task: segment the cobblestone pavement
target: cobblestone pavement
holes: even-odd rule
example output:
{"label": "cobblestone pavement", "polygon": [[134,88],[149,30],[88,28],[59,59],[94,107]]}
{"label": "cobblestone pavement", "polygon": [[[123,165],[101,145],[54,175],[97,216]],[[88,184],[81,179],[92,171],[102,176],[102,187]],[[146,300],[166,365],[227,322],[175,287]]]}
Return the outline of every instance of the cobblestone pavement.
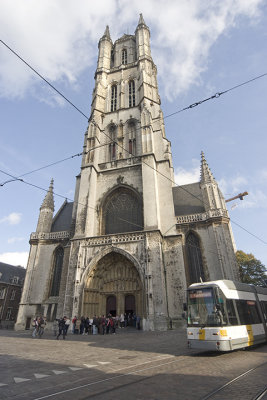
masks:
{"label": "cobblestone pavement", "polygon": [[[185,331],[149,332],[137,331],[133,329],[120,329],[116,335],[92,335],[86,336],[69,334],[65,340],[56,340],[52,333],[46,331],[42,339],[32,339],[29,331],[17,332],[0,330],[0,399],[38,400],[45,399],[57,400],[84,399],[112,400],[116,399],[135,400],[192,400],[201,400],[205,399],[220,400],[231,399],[254,400],[267,383],[267,343],[245,351],[238,351],[230,353],[210,353],[187,349]],[[240,377],[229,384],[235,377]],[[267,395],[261,399],[267,399]]]}

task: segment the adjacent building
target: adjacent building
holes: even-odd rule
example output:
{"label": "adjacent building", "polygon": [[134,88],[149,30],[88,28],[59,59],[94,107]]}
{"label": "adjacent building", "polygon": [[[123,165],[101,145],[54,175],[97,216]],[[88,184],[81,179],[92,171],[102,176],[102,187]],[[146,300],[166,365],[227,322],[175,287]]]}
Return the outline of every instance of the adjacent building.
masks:
{"label": "adjacent building", "polygon": [[108,314],[135,313],[141,317],[143,329],[160,330],[180,325],[186,287],[192,282],[219,279],[238,279],[230,221],[223,196],[203,154],[200,160],[200,181],[192,184],[177,186],[174,181],[171,145],[166,136],[157,81],[157,69],[151,54],[149,29],[141,15],[134,35],[125,34],[113,43],[108,26],[98,44],[98,59],[88,128],[85,132],[81,170],[76,181],[75,199],[73,203],[65,202],[54,216],[53,179],[42,204],[36,230],[30,237],[31,246],[25,282],[16,328],[24,329],[29,318],[39,313],[46,315],[48,322],[63,315],[90,316]]}
{"label": "adjacent building", "polygon": [[22,292],[22,289],[26,272],[25,268],[19,266],[15,266],[0,262],[0,328],[13,328],[16,321],[20,301]]}

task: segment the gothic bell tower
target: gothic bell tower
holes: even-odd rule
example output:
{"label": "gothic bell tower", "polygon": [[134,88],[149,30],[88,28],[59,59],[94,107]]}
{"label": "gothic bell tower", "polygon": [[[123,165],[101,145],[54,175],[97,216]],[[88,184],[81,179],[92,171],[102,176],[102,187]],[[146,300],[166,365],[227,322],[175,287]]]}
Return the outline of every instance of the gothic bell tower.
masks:
{"label": "gothic bell tower", "polygon": [[[159,229],[163,233],[175,225],[173,208],[162,205],[172,203],[172,191],[173,171],[169,140],[166,140],[157,82],[157,70],[151,56],[150,43],[150,32],[141,13],[135,35],[124,35],[113,43],[111,39],[108,25],[99,43],[99,50],[89,125],[85,137],[81,174],[78,179],[78,207],[75,234],[90,236],[149,229]],[[121,200],[113,194],[108,201],[109,192],[121,188]],[[111,209],[117,207],[122,215],[115,218]],[[132,208],[132,217],[128,208],[129,203]]]}
{"label": "gothic bell tower", "polygon": [[[170,142],[166,139],[157,81],[157,68],[152,59],[150,45],[150,31],[141,14],[134,35],[125,34],[112,43],[108,25],[98,44],[99,52],[88,128],[85,134],[81,172],[77,179],[74,212],[76,216],[75,231],[71,246],[70,265],[78,265],[76,271],[69,274],[68,292],[73,292],[73,305],[65,304],[65,313],[81,314],[105,314],[111,306],[107,305],[116,302],[112,307],[117,314],[129,310],[139,314],[146,321],[147,329],[165,329],[167,322],[167,293],[164,273],[162,239],[166,232],[168,236],[175,234],[175,219],[172,190],[173,182],[173,168],[170,147]],[[100,273],[102,283],[98,285],[95,276]]]}

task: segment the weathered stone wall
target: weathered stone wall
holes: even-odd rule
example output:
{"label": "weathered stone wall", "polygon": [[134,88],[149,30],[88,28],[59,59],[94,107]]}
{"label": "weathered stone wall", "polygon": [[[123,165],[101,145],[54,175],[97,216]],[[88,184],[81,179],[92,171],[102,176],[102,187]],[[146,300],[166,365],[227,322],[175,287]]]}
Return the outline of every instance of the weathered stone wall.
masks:
{"label": "weathered stone wall", "polygon": [[163,255],[165,271],[166,281],[166,286],[168,306],[169,326],[174,327],[179,326],[184,323],[182,318],[183,308],[183,304],[186,300],[186,282],[182,238],[180,234],[176,236],[165,237],[163,240]]}

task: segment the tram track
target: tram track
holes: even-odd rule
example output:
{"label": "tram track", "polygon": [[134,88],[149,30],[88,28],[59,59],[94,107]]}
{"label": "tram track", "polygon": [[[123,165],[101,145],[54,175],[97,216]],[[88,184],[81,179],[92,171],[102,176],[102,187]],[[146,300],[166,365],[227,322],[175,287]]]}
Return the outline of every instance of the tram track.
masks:
{"label": "tram track", "polygon": [[258,393],[257,393],[256,397],[255,397],[251,400],[263,400],[265,396],[266,394],[267,396],[267,386],[265,386],[263,390]]}
{"label": "tram track", "polygon": [[[223,385],[214,390],[205,396],[200,399],[202,400],[206,400],[214,398],[218,395],[217,394],[221,393],[232,386],[232,387],[238,382],[239,382],[250,374],[251,374],[258,369],[266,365],[267,365],[267,362],[263,362],[265,363],[260,364],[255,367],[248,370],[229,381]],[[251,398],[251,400],[263,400],[263,399],[267,393],[267,387],[265,384],[264,387],[260,389],[257,393],[255,397]]]}

